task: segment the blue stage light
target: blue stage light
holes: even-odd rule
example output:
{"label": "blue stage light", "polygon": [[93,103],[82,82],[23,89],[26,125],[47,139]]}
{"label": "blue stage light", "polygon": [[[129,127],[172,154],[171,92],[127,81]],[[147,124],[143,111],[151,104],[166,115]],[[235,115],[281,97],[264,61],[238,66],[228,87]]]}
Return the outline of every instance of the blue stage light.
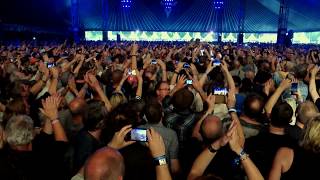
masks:
{"label": "blue stage light", "polygon": [[130,8],[132,5],[132,0],[121,0],[121,6],[124,8]]}

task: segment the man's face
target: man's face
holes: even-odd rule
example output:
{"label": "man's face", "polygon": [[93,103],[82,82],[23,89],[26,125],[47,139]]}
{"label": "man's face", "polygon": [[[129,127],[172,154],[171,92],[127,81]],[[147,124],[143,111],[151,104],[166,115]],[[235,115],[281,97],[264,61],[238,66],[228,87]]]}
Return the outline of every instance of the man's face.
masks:
{"label": "man's face", "polygon": [[21,84],[20,89],[20,95],[23,97],[28,97],[30,93],[30,86],[25,84]]}
{"label": "man's face", "polygon": [[160,87],[159,88],[158,90],[157,88],[157,96],[161,99],[162,99],[168,95],[169,95],[169,89],[170,91],[168,83],[161,83]]}

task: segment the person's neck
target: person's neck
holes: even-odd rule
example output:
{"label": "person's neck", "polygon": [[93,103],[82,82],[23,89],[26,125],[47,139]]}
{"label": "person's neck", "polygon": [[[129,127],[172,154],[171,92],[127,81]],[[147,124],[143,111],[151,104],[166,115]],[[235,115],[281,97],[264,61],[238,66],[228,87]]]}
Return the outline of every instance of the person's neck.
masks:
{"label": "person's neck", "polygon": [[240,118],[241,119],[246,122],[250,124],[260,125],[262,123],[257,122],[256,120],[245,115],[241,115]]}
{"label": "person's neck", "polygon": [[90,133],[95,139],[99,140],[100,139],[101,131],[102,130],[97,130],[95,131],[88,131],[88,133]]}
{"label": "person's neck", "polygon": [[32,151],[32,144],[30,143],[26,145],[21,145],[17,146],[13,145],[10,145],[10,148],[17,151],[21,151],[25,152]]}
{"label": "person's neck", "polygon": [[73,124],[78,125],[82,125],[82,117],[79,115],[75,115],[77,116],[73,116],[72,119]]}
{"label": "person's neck", "polygon": [[300,123],[302,122],[297,121],[296,124],[299,128],[303,129],[304,128],[304,124]]}
{"label": "person's neck", "polygon": [[275,127],[272,125],[270,125],[269,128],[269,133],[277,135],[284,135],[285,133],[284,128]]}

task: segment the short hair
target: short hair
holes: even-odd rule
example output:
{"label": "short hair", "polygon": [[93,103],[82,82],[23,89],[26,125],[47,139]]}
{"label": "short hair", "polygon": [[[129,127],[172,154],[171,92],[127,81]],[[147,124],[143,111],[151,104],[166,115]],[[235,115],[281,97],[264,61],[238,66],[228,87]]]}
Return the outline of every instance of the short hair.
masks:
{"label": "short hair", "polygon": [[161,81],[159,82],[155,85],[155,90],[158,90],[161,86],[163,83],[169,84],[168,83],[167,81]]}
{"label": "short hair", "polygon": [[123,158],[119,152],[114,149],[107,147],[106,147],[96,151],[88,160],[85,164],[84,169],[84,178],[87,180],[103,179],[104,180],[115,180],[122,176],[124,176],[125,168],[124,162]]}
{"label": "short hair", "polygon": [[145,109],[145,115],[149,123],[151,123],[155,124],[160,122],[162,118],[162,106],[158,103],[151,103],[153,104],[148,104]]}
{"label": "short hair", "polygon": [[123,93],[121,92],[113,92],[110,98],[110,103],[112,106],[112,108],[115,108],[120,105],[123,104],[127,103],[127,99]]}
{"label": "short hair", "polygon": [[303,137],[301,141],[300,140],[300,144],[304,149],[309,150],[315,153],[320,153],[320,114],[317,114],[316,116],[309,120],[305,126],[302,137]]}
{"label": "short hair", "polygon": [[[260,95],[253,93],[254,94],[250,94],[245,98],[243,106],[243,113],[247,116],[251,118],[257,118],[257,116],[262,114],[264,106],[263,96],[262,98]],[[261,106],[257,108],[253,108],[251,104],[252,103],[256,101],[258,101],[260,105]]]}
{"label": "short hair", "polygon": [[288,126],[291,121],[293,114],[293,110],[291,106],[286,102],[278,102],[273,108],[271,112],[271,125],[275,126],[276,127],[283,128]]}
{"label": "short hair", "polygon": [[308,73],[308,65],[306,64],[300,64],[294,67],[294,73],[296,78],[299,79],[304,79]]}
{"label": "short hair", "polygon": [[194,98],[194,94],[187,89],[183,88],[174,93],[173,97],[172,97],[171,101],[175,109],[180,110],[184,110],[188,109],[192,105]]}
{"label": "short hair", "polygon": [[306,101],[306,102],[299,104],[296,110],[297,120],[299,122],[303,124],[306,124],[308,120],[310,120],[316,114],[320,112],[314,103],[310,101]]}
{"label": "short hair", "polygon": [[28,116],[24,115],[18,115],[10,118],[5,128],[6,140],[9,145],[17,146],[30,144],[33,139],[33,123],[32,119]]}
{"label": "short hair", "polygon": [[84,119],[83,124],[83,128],[88,131],[93,131],[99,129],[101,129],[105,118],[107,117],[107,111],[105,107],[103,102],[99,101],[90,101],[92,102],[88,102],[88,113],[89,115],[87,119]]}

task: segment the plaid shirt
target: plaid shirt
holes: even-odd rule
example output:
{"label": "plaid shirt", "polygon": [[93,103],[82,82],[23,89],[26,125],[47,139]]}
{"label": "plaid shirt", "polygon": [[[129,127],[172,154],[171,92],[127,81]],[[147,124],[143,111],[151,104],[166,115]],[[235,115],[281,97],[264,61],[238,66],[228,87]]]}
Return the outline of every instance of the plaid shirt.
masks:
{"label": "plaid shirt", "polygon": [[164,121],[164,125],[167,127],[172,129],[176,131],[178,137],[180,150],[182,150],[184,145],[187,140],[191,138],[193,128],[196,122],[196,119],[197,115],[191,111],[189,110],[181,112],[175,112],[172,108],[165,116]]}

